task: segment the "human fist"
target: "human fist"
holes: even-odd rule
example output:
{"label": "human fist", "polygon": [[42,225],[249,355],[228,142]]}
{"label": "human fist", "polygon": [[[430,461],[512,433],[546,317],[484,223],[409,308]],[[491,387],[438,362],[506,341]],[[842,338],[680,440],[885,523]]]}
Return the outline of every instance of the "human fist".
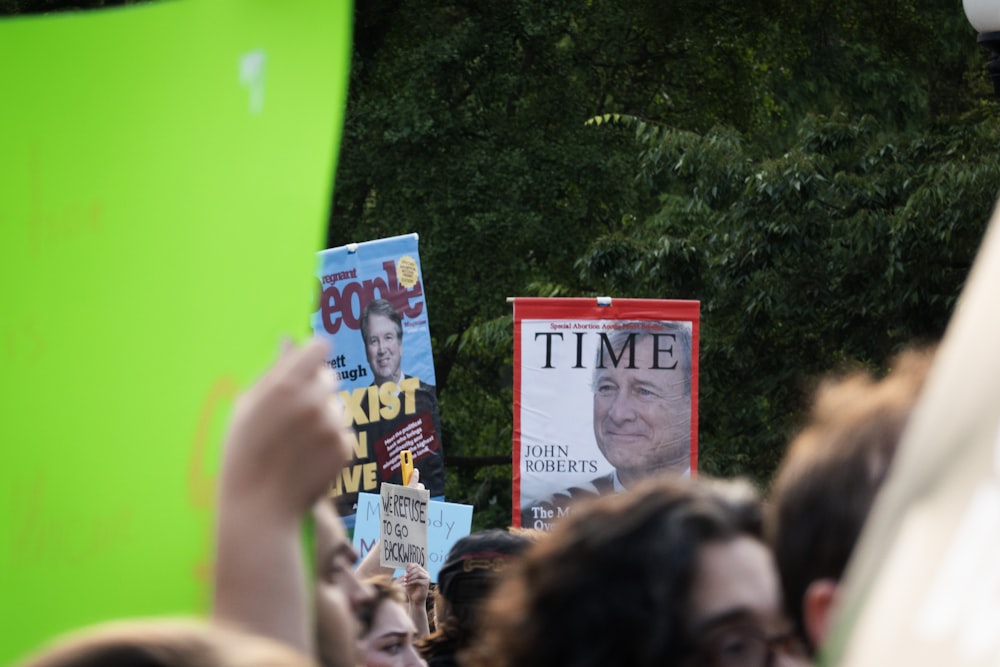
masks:
{"label": "human fist", "polygon": [[313,339],[300,347],[286,346],[277,362],[251,387],[238,398],[225,444],[222,481],[238,493],[259,497],[298,516],[308,511],[315,501],[325,493],[351,455],[351,446],[341,403],[335,398],[336,378],[324,363],[330,347],[321,339]]}

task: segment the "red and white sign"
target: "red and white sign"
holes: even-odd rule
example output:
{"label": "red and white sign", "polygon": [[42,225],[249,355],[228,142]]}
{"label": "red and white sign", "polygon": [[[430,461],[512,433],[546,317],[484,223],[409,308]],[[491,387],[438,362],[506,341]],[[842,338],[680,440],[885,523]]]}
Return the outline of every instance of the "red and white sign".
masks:
{"label": "red and white sign", "polygon": [[660,474],[692,474],[697,467],[699,301],[599,298],[522,298],[514,299],[514,370],[513,525],[548,530],[579,498],[624,490],[642,478]]}

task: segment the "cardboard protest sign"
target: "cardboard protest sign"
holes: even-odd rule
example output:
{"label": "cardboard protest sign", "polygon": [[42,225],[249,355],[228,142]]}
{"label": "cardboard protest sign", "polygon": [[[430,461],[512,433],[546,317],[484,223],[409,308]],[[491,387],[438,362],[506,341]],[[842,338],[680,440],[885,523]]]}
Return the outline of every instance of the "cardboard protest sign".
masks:
{"label": "cardboard protest sign", "polygon": [[697,301],[631,299],[541,298],[514,298],[514,367],[513,524],[543,530],[570,511],[573,501],[585,496],[620,491],[639,479],[656,474],[691,474],[697,467],[698,346],[700,305]]}
{"label": "cardboard protest sign", "polygon": [[6,287],[0,326],[0,382],[4,399],[0,460],[0,664],[7,664],[56,634],[90,623],[121,617],[205,612],[208,608],[215,477],[221,436],[236,392],[252,383],[274,358],[281,336],[305,337],[316,292],[310,262],[321,247],[343,114],[351,43],[352,6],[344,1],[192,0],[0,20],[0,278]]}
{"label": "cardboard protest sign", "polygon": [[[432,582],[437,582],[438,574],[445,562],[449,551],[454,543],[471,532],[473,509],[471,505],[443,502],[431,500],[428,507],[428,530],[427,563],[425,567],[428,571]],[[380,496],[374,494],[360,493],[357,517],[353,538],[353,544],[361,559],[377,545],[381,529],[380,514]]]}
{"label": "cardboard protest sign", "polygon": [[380,562],[382,566],[404,568],[412,562],[426,568],[427,562],[429,492],[425,489],[419,489],[386,483],[380,488]]}
{"label": "cardboard protest sign", "polygon": [[407,449],[412,450],[414,467],[420,471],[420,480],[435,499],[444,499],[443,451],[427,310],[419,261],[417,236],[413,234],[327,249],[319,254],[317,274],[322,290],[319,307],[311,319],[315,334],[330,339],[333,351],[328,363],[340,378],[340,395],[356,434],[353,460],[330,490],[337,508],[350,529],[354,524],[359,492],[377,492],[383,482],[402,484],[399,453]]}
{"label": "cardboard protest sign", "polygon": [[996,307],[996,286],[1000,284],[1000,216],[996,211],[969,278],[937,354],[924,390],[908,424],[888,478],[865,527],[848,572],[835,630],[822,662],[829,665],[871,666],[888,664],[970,666],[995,665],[1000,659],[1000,568],[996,567],[1000,544],[1000,388],[1000,312]]}

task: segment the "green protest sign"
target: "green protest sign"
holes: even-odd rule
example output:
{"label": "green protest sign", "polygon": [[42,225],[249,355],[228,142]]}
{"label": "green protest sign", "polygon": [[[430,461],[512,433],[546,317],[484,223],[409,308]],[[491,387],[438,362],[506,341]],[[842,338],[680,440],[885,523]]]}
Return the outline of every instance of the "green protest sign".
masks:
{"label": "green protest sign", "polygon": [[0,271],[4,292],[0,345],[3,409],[0,469],[0,612],[0,665],[8,663],[57,633],[92,622],[124,616],[197,613],[207,610],[214,484],[220,438],[235,394],[252,382],[276,354],[280,335],[307,336],[316,296],[315,253],[322,245],[347,85],[352,7],[347,0],[191,0],[148,4],[119,9],[0,20]]}

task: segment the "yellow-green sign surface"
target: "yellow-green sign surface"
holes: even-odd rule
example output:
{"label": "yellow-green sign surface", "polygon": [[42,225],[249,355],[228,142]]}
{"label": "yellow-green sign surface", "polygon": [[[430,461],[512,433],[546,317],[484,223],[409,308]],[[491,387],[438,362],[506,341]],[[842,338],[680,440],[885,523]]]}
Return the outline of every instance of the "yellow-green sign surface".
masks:
{"label": "yellow-green sign surface", "polygon": [[345,0],[176,0],[110,10],[0,20],[0,366],[0,619],[0,664],[8,664],[57,634],[92,622],[127,616],[204,613],[207,609],[215,477],[220,440],[235,392],[251,383],[275,356],[281,335],[306,336],[316,296],[315,252],[321,248],[346,94],[352,6]]}

